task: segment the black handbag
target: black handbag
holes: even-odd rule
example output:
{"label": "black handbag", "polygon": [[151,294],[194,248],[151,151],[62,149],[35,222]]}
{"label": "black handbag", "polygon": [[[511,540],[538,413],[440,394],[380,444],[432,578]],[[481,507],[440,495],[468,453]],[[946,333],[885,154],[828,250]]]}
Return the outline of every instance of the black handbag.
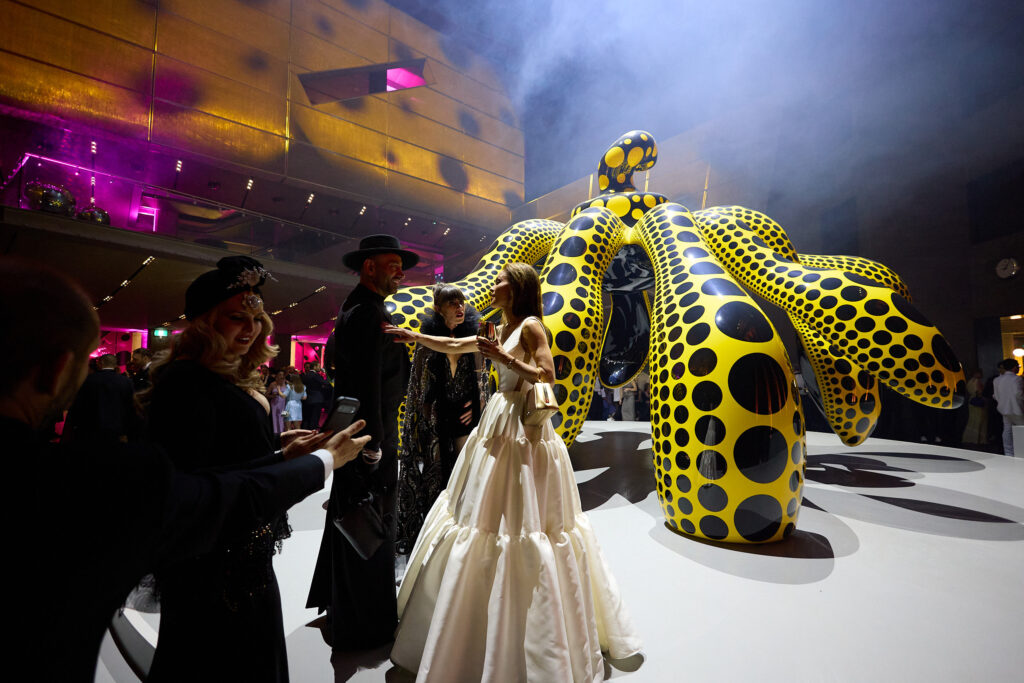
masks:
{"label": "black handbag", "polygon": [[377,495],[370,494],[366,499],[348,509],[339,517],[334,520],[334,524],[362,559],[367,560],[372,557],[387,538],[380,499]]}

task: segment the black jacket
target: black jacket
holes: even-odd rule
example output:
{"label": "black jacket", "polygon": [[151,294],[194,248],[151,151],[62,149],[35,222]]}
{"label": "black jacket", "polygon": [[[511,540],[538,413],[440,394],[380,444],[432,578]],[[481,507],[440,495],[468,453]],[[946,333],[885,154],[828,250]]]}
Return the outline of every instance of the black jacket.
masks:
{"label": "black jacket", "polygon": [[101,369],[89,375],[82,385],[68,414],[64,429],[63,439],[68,441],[87,440],[117,441],[135,433],[137,429],[133,398],[135,389],[132,380],[113,369]]}
{"label": "black jacket", "polygon": [[308,456],[254,470],[188,475],[177,472],[162,452],[152,447],[121,445],[99,448],[83,444],[68,446],[46,443],[23,422],[0,417],[0,446],[6,467],[2,496],[6,519],[12,520],[13,536],[8,547],[18,548],[19,560],[10,564],[4,604],[23,621],[14,630],[9,669],[29,671],[34,680],[92,682],[102,636],[113,615],[140,578],[161,563],[204,553],[215,547],[222,534],[233,534],[276,516],[323,486],[323,465],[318,457]]}

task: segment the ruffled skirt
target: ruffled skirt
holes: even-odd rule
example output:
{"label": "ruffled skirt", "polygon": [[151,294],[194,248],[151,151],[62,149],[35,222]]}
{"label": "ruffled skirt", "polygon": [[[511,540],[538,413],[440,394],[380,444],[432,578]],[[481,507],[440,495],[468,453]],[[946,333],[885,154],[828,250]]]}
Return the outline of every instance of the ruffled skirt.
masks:
{"label": "ruffled skirt", "polygon": [[400,623],[391,657],[401,667],[418,672],[417,681],[599,681],[603,679],[602,649],[617,659],[635,654],[641,647],[581,504],[567,450],[549,422],[541,427],[524,426],[518,417],[526,394],[510,392],[493,395],[459,457],[447,486],[430,510],[411,555],[398,598]]}

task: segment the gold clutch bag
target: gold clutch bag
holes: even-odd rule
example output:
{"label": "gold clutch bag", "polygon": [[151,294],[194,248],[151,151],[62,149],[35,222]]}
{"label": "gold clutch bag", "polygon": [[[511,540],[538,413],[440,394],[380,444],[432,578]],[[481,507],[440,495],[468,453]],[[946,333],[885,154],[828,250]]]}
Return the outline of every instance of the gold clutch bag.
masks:
{"label": "gold clutch bag", "polygon": [[559,410],[559,406],[550,383],[536,383],[528,393],[522,410],[522,422],[527,425],[541,425],[548,420]]}

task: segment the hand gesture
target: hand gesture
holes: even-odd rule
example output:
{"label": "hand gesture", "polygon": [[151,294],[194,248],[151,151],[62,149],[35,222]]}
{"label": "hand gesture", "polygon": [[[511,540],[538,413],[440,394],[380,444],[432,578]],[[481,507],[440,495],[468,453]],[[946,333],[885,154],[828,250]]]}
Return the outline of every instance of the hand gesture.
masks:
{"label": "hand gesture", "polygon": [[355,438],[352,437],[366,426],[366,421],[361,419],[354,422],[348,427],[335,435],[328,440],[325,447],[334,455],[334,469],[337,469],[354,459],[359,455],[363,448],[371,439],[371,435],[366,435]]}
{"label": "hand gesture", "polygon": [[491,340],[485,337],[477,336],[477,348],[482,355],[497,362],[504,364],[507,362],[509,356],[497,341]]}
{"label": "hand gesture", "polygon": [[285,459],[289,459],[310,453],[319,448],[330,438],[330,433],[319,433],[312,430],[296,429],[287,431],[281,433],[282,449]]}
{"label": "hand gesture", "polygon": [[385,334],[393,335],[395,343],[412,343],[417,341],[417,336],[415,332],[392,325],[384,325],[382,328]]}
{"label": "hand gesture", "polygon": [[459,420],[462,424],[467,426],[471,424],[473,412],[472,409],[472,401],[467,401],[464,406],[465,412],[460,416]]}

